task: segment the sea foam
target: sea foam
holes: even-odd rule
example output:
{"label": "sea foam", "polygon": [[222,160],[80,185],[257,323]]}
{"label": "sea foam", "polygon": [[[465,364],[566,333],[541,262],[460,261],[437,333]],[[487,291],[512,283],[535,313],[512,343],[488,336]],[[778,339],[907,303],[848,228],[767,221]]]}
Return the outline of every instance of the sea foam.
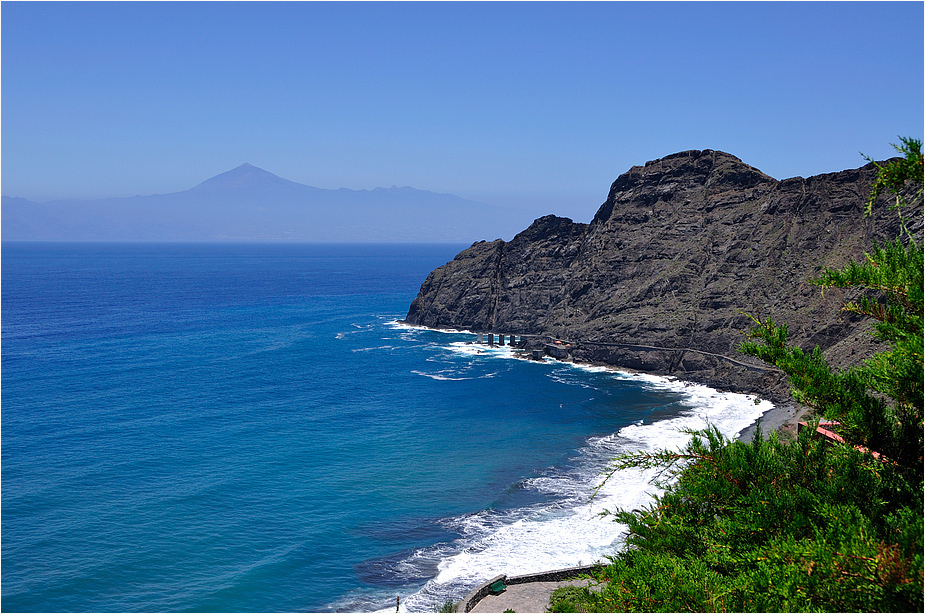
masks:
{"label": "sea foam", "polygon": [[[550,496],[547,502],[509,510],[492,510],[446,519],[444,525],[461,536],[455,542],[417,551],[408,559],[437,560],[437,576],[403,600],[403,611],[431,611],[449,599],[458,600],[477,585],[499,574],[517,575],[603,561],[621,548],[626,527],[601,516],[602,510],[636,509],[650,504],[659,490],[652,483],[656,471],[638,469],[616,472],[604,482],[604,474],[611,459],[622,453],[684,448],[691,437],[685,432],[714,426],[730,440],[772,408],[772,403],[747,395],[719,391],[703,385],[655,375],[623,372],[607,367],[567,363],[547,359],[536,364],[550,368],[549,378],[564,377],[561,367],[568,364],[573,370],[605,374],[653,389],[677,393],[683,397],[678,415],[649,423],[636,422],[606,436],[589,438],[573,463],[546,474],[527,479],[522,486]],[[508,346],[486,346],[453,341],[445,347],[456,354],[494,359],[513,359],[520,355]],[[593,499],[590,494],[600,487]]]}

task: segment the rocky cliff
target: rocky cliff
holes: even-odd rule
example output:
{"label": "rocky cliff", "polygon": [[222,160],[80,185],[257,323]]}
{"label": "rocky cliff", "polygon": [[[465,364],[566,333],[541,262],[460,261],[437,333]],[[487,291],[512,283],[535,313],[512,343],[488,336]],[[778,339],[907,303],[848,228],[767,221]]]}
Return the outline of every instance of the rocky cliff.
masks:
{"label": "rocky cliff", "polygon": [[[863,218],[863,208],[877,169],[872,165],[836,173],[778,181],[725,152],[708,150],[682,152],[629,169],[612,184],[609,195],[589,225],[550,215],[539,219],[510,241],[478,242],[429,275],[409,310],[406,322],[430,327],[555,336],[572,342],[574,359],[675,376],[733,390],[758,393],[781,401],[788,396],[783,375],[735,351],[751,323],[746,313],[787,323],[794,343],[809,350],[818,344],[835,364],[846,364],[873,350],[868,323],[838,310],[846,296],[841,290],[822,291],[806,282],[824,266],[839,267],[850,258],[858,259],[874,240],[892,239],[900,230],[897,216],[884,202],[870,218]],[[911,216],[914,234],[922,235],[921,206]]]}

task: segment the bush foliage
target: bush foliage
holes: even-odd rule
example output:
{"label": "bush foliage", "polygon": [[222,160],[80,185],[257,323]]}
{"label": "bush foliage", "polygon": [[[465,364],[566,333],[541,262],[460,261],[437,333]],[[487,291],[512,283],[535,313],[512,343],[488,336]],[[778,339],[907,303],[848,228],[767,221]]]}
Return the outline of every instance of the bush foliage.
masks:
{"label": "bush foliage", "polygon": [[[789,375],[794,397],[828,419],[838,422],[843,445],[813,438],[813,429],[804,429],[795,441],[783,442],[773,433],[765,439],[759,430],[750,443],[727,440],[714,428],[692,433],[692,440],[682,451],[630,454],[616,459],[611,471],[632,467],[659,467],[663,494],[642,510],[614,512],[615,519],[629,526],[625,549],[595,576],[602,587],[556,591],[550,603],[554,611],[923,611],[923,299],[923,255],[903,223],[903,236],[882,246],[875,244],[865,260],[837,270],[826,269],[812,282],[822,287],[860,288],[861,297],[843,308],[874,319],[874,334],[888,349],[843,372],[830,368],[819,349],[809,352],[787,345],[787,325],[758,320],[740,350],[775,365]],[[881,167],[870,197],[872,204],[884,188],[897,195],[897,207],[909,204],[901,196],[913,182],[919,189],[912,200],[921,200],[922,170],[921,141],[903,138],[902,158]]]}
{"label": "bush foliage", "polygon": [[715,428],[694,434],[691,443],[681,452],[661,452],[622,458],[619,467],[658,466],[669,471],[667,490],[644,510],[616,512],[615,518],[629,527],[626,549],[595,577],[607,585],[599,592],[585,590],[555,597],[554,611],[922,611],[922,489],[906,480],[898,468],[848,446],[832,446],[811,437],[811,430],[804,430],[795,442],[781,442],[775,433],[765,438],[758,432],[750,443],[727,441]]}

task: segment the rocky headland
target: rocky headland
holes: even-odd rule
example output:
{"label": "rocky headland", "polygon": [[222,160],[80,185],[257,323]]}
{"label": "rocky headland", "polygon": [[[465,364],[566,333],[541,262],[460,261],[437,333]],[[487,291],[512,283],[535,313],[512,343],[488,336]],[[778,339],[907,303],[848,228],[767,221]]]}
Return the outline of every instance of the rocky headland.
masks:
{"label": "rocky headland", "polygon": [[[720,150],[685,151],[634,167],[617,178],[590,225],[551,215],[540,218],[510,241],[478,242],[427,276],[405,319],[413,325],[535,336],[528,342],[541,345],[547,337],[570,341],[574,360],[677,377],[727,390],[757,394],[778,403],[790,401],[784,374],[736,351],[752,323],[749,315],[788,324],[791,342],[807,350],[819,345],[832,365],[852,364],[876,350],[868,322],[839,309],[850,293],[821,289],[807,282],[824,267],[841,267],[850,259],[860,259],[873,242],[889,240],[900,234],[899,218],[885,195],[871,217],[864,217],[864,207],[877,171],[874,165],[806,178],[775,179]],[[904,212],[914,236],[922,237],[922,210]]]}

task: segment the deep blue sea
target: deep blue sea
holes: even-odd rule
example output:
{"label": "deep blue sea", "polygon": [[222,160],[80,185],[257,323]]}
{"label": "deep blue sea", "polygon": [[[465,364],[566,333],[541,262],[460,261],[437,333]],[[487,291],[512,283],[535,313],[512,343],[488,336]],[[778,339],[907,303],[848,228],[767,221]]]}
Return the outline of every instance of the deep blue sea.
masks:
{"label": "deep blue sea", "polygon": [[522,360],[511,348],[480,348],[469,331],[430,331],[400,324],[428,271],[452,259],[461,245],[210,245],[2,244],[2,610],[15,611],[394,611],[396,596],[406,611],[429,611],[498,573],[525,573],[597,561],[619,547],[622,527],[597,515],[603,508],[639,507],[654,490],[645,474],[621,474],[610,480],[593,502],[587,500],[609,458],[625,450],[683,445],[680,428],[714,423],[730,436],[752,423],[770,404],[677,381],[555,362]]}

